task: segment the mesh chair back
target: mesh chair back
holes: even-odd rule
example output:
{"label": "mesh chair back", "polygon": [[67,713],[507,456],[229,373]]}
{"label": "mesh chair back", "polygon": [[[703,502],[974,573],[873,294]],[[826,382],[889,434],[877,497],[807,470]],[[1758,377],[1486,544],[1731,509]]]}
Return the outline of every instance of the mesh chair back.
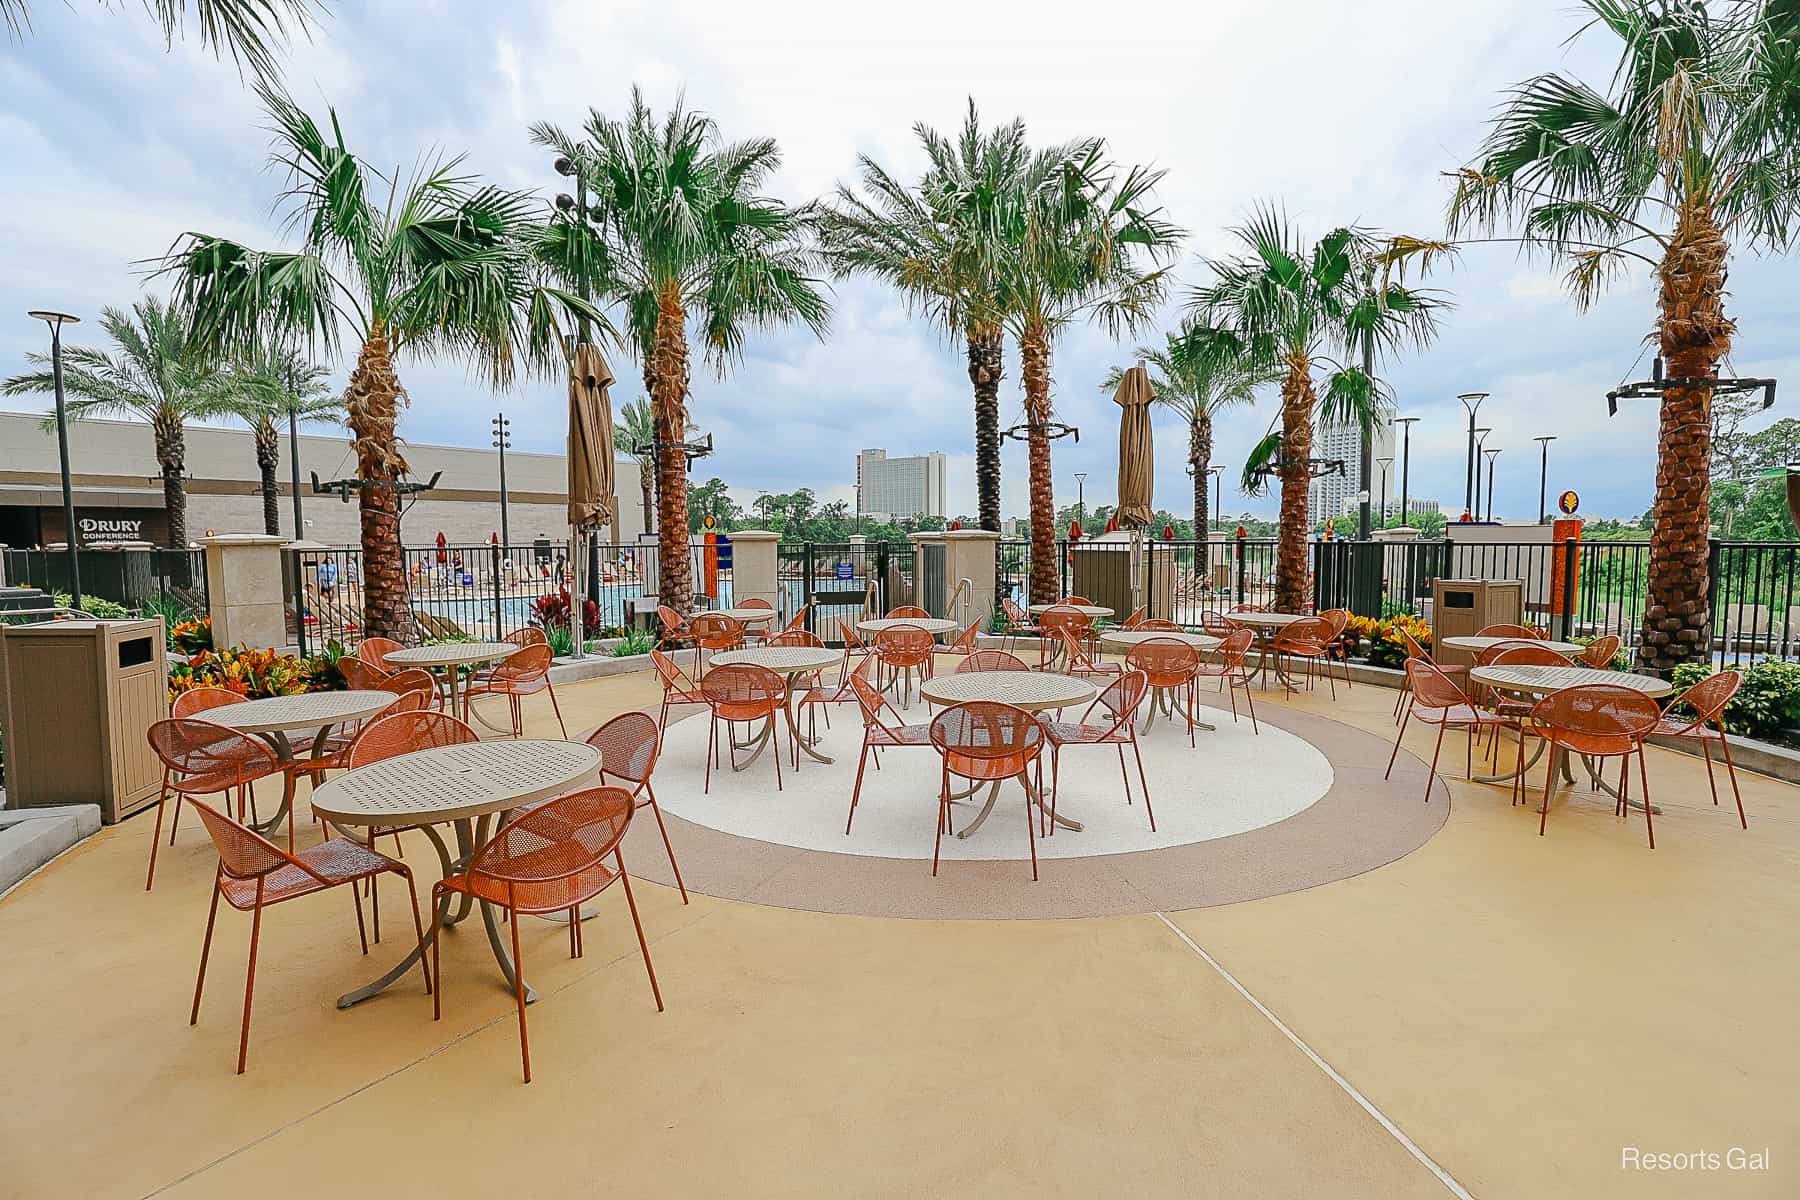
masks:
{"label": "mesh chair back", "polygon": [[981,619],[977,618],[961,631],[949,648],[953,652],[965,654],[974,652],[983,623]]}
{"label": "mesh chair back", "polygon": [[935,640],[929,632],[917,626],[901,625],[886,628],[876,635],[873,652],[890,667],[908,667],[920,665],[931,657],[935,649]]}
{"label": "mesh chair back", "polygon": [[635,784],[648,780],[653,770],[660,750],[660,738],[656,720],[644,712],[628,712],[615,717],[595,730],[586,740],[602,753],[602,773],[625,779]]}
{"label": "mesh chair back", "polygon": [[687,636],[687,623],[676,610],[666,605],[658,605],[657,610],[658,617],[664,629],[664,636],[670,638]]}
{"label": "mesh chair back", "polygon": [[1139,606],[1130,613],[1122,623],[1122,628],[1129,630],[1140,628],[1142,624],[1147,618],[1147,606]]}
{"label": "mesh chair back", "polygon": [[532,626],[525,626],[510,632],[503,637],[502,641],[521,647],[547,644],[547,637],[542,629]]}
{"label": "mesh chair back", "polygon": [[1038,618],[1039,627],[1047,634],[1053,636],[1066,629],[1079,635],[1085,633],[1091,623],[1090,618],[1076,609],[1065,607],[1059,604],[1045,610]]}
{"label": "mesh chair back", "polygon": [[796,631],[804,629],[809,612],[813,606],[809,603],[804,605],[796,612],[784,628],[784,632]]}
{"label": "mesh chair back", "polygon": [[1615,635],[1604,635],[1595,639],[1581,651],[1578,657],[1583,664],[1598,669],[1605,669],[1611,666],[1613,660],[1617,654],[1621,644],[1620,638]]}
{"label": "mesh chair back", "polygon": [[[1521,638],[1500,642],[1477,651],[1474,662],[1476,666],[1486,666],[1494,664],[1498,656],[1512,650],[1521,649],[1542,650],[1535,640]],[[1553,663],[1543,664],[1536,660],[1514,660],[1517,661],[1530,661],[1537,665],[1568,665],[1567,658],[1557,654]]]}
{"label": "mesh chair back", "polygon": [[1201,615],[1200,624],[1203,631],[1209,635],[1224,638],[1242,627],[1232,623],[1222,614],[1212,610],[1206,610]]}
{"label": "mesh chair back", "polygon": [[1428,653],[1410,633],[1404,629],[1397,629],[1407,652],[1408,660],[1419,660],[1429,663],[1433,661]]}
{"label": "mesh chair back", "polygon": [[738,607],[749,609],[768,610],[772,610],[774,607],[772,603],[765,599],[759,598],[751,598],[743,601]]}
{"label": "mesh chair back", "polygon": [[1565,688],[1546,697],[1535,705],[1532,711],[1532,720],[1557,735],[1557,739],[1589,753],[1622,753],[1634,747],[1638,740],[1655,728],[1661,717],[1660,709],[1652,699],[1636,689],[1608,684]]}
{"label": "mesh chair back", "polygon": [[1010,625],[1024,627],[1032,624],[1031,614],[1010,597],[1002,597],[1001,604],[1004,613]]}
{"label": "mesh chair back", "polygon": [[1567,666],[1570,662],[1565,656],[1547,647],[1537,644],[1514,643],[1506,644],[1493,648],[1497,652],[1482,665],[1507,666],[1529,665],[1536,666]]}
{"label": "mesh chair back", "polygon": [[435,678],[430,671],[420,668],[410,668],[395,673],[380,682],[379,689],[399,693],[423,691],[431,698],[435,698],[437,687]]}
{"label": "mesh chair back", "polygon": [[781,677],[767,668],[752,664],[734,664],[715,668],[702,679],[700,689],[706,700],[718,710],[720,715],[735,720],[751,719],[774,711],[781,703],[783,688]]}
{"label": "mesh chair back", "polygon": [[155,722],[145,731],[150,746],[165,766],[175,773],[187,776],[215,776],[229,781],[230,785],[247,782],[273,772],[278,767],[274,755],[260,739],[202,719],[172,718]]}
{"label": "mesh chair back", "polygon": [[1062,598],[1058,603],[1066,605],[1079,605],[1083,606],[1094,607],[1094,602],[1089,598],[1084,596],[1071,594]]}
{"label": "mesh chair back", "polygon": [[286,854],[272,842],[200,800],[190,798],[189,802],[198,812],[220,856],[221,869],[229,876],[240,879],[249,879],[266,874],[293,863],[317,880],[318,874]]}
{"label": "mesh chair back", "polygon": [[824,643],[817,635],[803,629],[788,629],[770,639],[768,645],[774,647],[824,648]]}
{"label": "mesh chair back", "polygon": [[1743,678],[1740,672],[1732,669],[1711,675],[1683,692],[1678,703],[1695,714],[1694,726],[1707,725],[1719,719],[1725,707],[1741,688]]}
{"label": "mesh chair back", "polygon": [[863,717],[865,727],[878,727],[890,731],[895,728],[882,718],[884,712],[893,711],[891,706],[876,687],[859,670],[850,677],[851,685]]}
{"label": "mesh chair back", "polygon": [[720,650],[736,648],[742,644],[743,627],[738,621],[726,615],[718,613],[698,613],[689,621],[689,631],[701,648],[709,650]]}
{"label": "mesh chair back", "polygon": [[413,711],[384,714],[368,724],[351,744],[346,764],[351,769],[416,751],[477,742],[480,738],[471,727],[459,719],[438,711]]}
{"label": "mesh chair back", "polygon": [[929,725],[930,742],[943,754],[951,771],[966,778],[985,779],[1004,778],[1021,773],[1043,748],[1044,729],[1030,713],[1011,705],[986,700],[956,705],[939,714]]}
{"label": "mesh chair back", "polygon": [[1484,627],[1477,636],[1515,638],[1533,640],[1542,639],[1545,635],[1542,631],[1527,625],[1508,623],[1499,623]]}
{"label": "mesh chair back", "polygon": [[686,691],[691,690],[691,686],[684,673],[670,657],[660,650],[651,650],[650,655],[655,669],[665,690]]}
{"label": "mesh chair back", "polygon": [[1172,687],[1185,684],[1193,678],[1201,663],[1201,655],[1195,647],[1185,642],[1173,639],[1150,638],[1130,648],[1126,657],[1127,666],[1134,671],[1141,672],[1152,687]]}
{"label": "mesh chair back", "polygon": [[338,659],[337,666],[349,688],[353,690],[381,690],[388,677],[388,673],[360,658],[346,656]]}
{"label": "mesh chair back", "polygon": [[208,686],[190,689],[177,695],[171,705],[171,715],[178,718],[192,715],[228,704],[245,702],[246,697],[228,689]]}
{"label": "mesh chair back", "polygon": [[1126,626],[1138,632],[1182,632],[1182,627],[1176,622],[1170,620],[1157,618],[1143,619],[1136,626]]}
{"label": "mesh chair back", "polygon": [[929,619],[930,615],[924,608],[914,605],[903,605],[890,610],[886,615],[887,619]]}
{"label": "mesh chair back", "polygon": [[635,807],[631,794],[621,787],[594,787],[563,795],[518,814],[475,854],[468,866],[469,874],[515,884],[542,883],[569,878],[592,870],[617,847],[627,829]]}
{"label": "mesh chair back", "polygon": [[1469,704],[1468,698],[1453,680],[1433,663],[1423,658],[1409,658],[1406,663],[1406,670],[1413,692],[1415,704],[1427,708],[1447,708]]}
{"label": "mesh chair back", "polygon": [[1288,623],[1279,630],[1274,640],[1275,647],[1283,652],[1309,654],[1320,654],[1338,635],[1341,630],[1334,630],[1331,620],[1320,617],[1304,617]]}
{"label": "mesh chair back", "polygon": [[845,647],[856,652],[867,652],[869,648],[856,630],[853,623],[848,619],[840,618],[838,622]]}
{"label": "mesh chair back", "polygon": [[955,673],[968,673],[1003,670],[1012,671],[1025,671],[1029,669],[1028,665],[1016,656],[1007,652],[991,649],[976,650],[965,657],[956,667]]}
{"label": "mesh chair back", "polygon": [[1325,610],[1318,614],[1319,618],[1328,622],[1331,629],[1331,641],[1335,641],[1342,637],[1348,624],[1350,614],[1347,609],[1339,608]]}
{"label": "mesh chair back", "polygon": [[502,685],[532,681],[546,676],[554,656],[554,650],[545,643],[521,647],[495,665],[490,676],[490,683]]}
{"label": "mesh chair back", "polygon": [[386,670],[385,655],[405,648],[401,642],[385,637],[370,637],[364,639],[358,646],[356,657],[372,666]]}
{"label": "mesh chair back", "polygon": [[1142,702],[1149,689],[1148,679],[1144,672],[1135,669],[1127,671],[1107,686],[1100,694],[1098,701],[1114,718],[1115,728],[1129,719]]}
{"label": "mesh chair back", "polygon": [[1223,669],[1230,671],[1240,671],[1244,669],[1246,656],[1254,640],[1254,634],[1246,628],[1234,628],[1223,635],[1224,640],[1217,649]]}

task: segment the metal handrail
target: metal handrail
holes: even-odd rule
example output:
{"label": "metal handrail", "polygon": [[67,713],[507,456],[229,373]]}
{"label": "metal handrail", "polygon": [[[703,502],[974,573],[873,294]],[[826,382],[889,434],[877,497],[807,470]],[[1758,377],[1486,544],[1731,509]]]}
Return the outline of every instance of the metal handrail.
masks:
{"label": "metal handrail", "polygon": [[957,584],[950,597],[945,610],[947,614],[955,612],[960,597],[963,607],[963,619],[957,621],[959,625],[966,625],[972,587],[972,580],[966,576],[959,579]]}

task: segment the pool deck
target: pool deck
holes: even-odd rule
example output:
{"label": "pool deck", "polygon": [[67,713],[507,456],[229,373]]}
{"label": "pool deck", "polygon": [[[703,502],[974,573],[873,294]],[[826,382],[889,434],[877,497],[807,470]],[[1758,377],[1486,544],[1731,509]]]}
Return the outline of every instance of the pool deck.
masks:
{"label": "pool deck", "polygon": [[[141,890],[152,818],[106,829],[0,900],[5,1099],[0,1115],[0,1196],[588,1195],[602,1188],[639,1196],[1632,1197],[1800,1195],[1799,1013],[1800,789],[1744,774],[1750,830],[1710,801],[1700,760],[1652,749],[1658,849],[1645,848],[1641,818],[1618,822],[1608,801],[1580,795],[1553,810],[1547,838],[1502,788],[1449,780],[1449,821],[1417,851],[1365,874],[1265,899],[1193,910],[1061,920],[917,920],[835,915],[716,899],[690,871],[691,906],[662,884],[654,823],[640,822],[625,843],[668,1011],[656,1013],[616,888],[586,927],[587,957],[570,961],[562,927],[529,920],[526,955],[542,1000],[530,1012],[536,1082],[521,1086],[513,1008],[476,931],[446,936],[444,1019],[437,1023],[416,976],[349,1012],[332,1002],[401,953],[399,893],[384,887],[384,942],[359,956],[348,897],[319,897],[276,907],[265,920],[248,1075],[233,1075],[247,917],[223,913],[199,1027],[185,1023],[215,856],[191,817],[159,861],[156,891]],[[653,678],[637,673],[558,688],[571,733],[658,699]],[[1284,703],[1390,738],[1391,691],[1341,687]],[[1622,1150],[1771,1152],[1766,1171],[1641,1172],[1620,1167]],[[556,736],[547,704],[527,700],[528,734]],[[414,833],[407,862],[430,875],[431,853]],[[1430,755],[1430,731],[1418,730],[1406,748]]]}

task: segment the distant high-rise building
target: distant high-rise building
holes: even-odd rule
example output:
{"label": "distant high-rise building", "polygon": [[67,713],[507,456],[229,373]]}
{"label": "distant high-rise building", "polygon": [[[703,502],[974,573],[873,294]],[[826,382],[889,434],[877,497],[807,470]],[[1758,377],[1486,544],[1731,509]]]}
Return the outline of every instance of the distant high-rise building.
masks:
{"label": "distant high-rise building", "polygon": [[[1440,512],[1440,503],[1436,499],[1413,496],[1407,499],[1407,511],[1409,515]],[[1390,476],[1390,489],[1386,502],[1386,518],[1395,518],[1401,515],[1401,498],[1393,489],[1393,484]],[[1359,502],[1353,494],[1342,500],[1338,515],[1352,517],[1358,514]],[[1381,506],[1378,485],[1370,503],[1372,518],[1379,519],[1380,515],[1377,511]]]}
{"label": "distant high-rise building", "polygon": [[861,450],[856,461],[857,511],[859,515],[897,520],[923,516],[947,516],[945,458],[941,451],[923,455],[889,458],[883,448]]}
{"label": "distant high-rise building", "polygon": [[[1344,475],[1321,476],[1313,481],[1310,495],[1309,508],[1313,520],[1355,511],[1357,504],[1356,498],[1361,490],[1360,471],[1362,445],[1361,430],[1355,425],[1320,424],[1315,431],[1313,457],[1324,459],[1341,459],[1344,464]],[[1378,422],[1373,429],[1371,461],[1394,455],[1394,431],[1386,422]],[[1379,465],[1373,465],[1370,490],[1372,504],[1379,501]]]}

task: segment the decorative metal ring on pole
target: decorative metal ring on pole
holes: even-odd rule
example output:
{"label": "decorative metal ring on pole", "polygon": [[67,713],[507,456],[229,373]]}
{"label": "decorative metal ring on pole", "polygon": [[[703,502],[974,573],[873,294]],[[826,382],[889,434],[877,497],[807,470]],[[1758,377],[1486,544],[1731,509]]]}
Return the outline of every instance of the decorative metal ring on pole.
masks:
{"label": "decorative metal ring on pole", "polygon": [[1764,394],[1762,409],[1766,410],[1774,405],[1777,380],[1773,378],[1721,378],[1716,367],[1713,375],[1694,377],[1664,377],[1661,356],[1653,359],[1653,372],[1650,380],[1627,383],[1606,393],[1609,416],[1617,415],[1619,399],[1662,398],[1668,391],[1699,387],[1709,387],[1714,396],[1744,394],[1761,389]]}
{"label": "decorative metal ring on pole", "polygon": [[1078,427],[1058,422],[1026,422],[1001,431],[1001,437],[1027,442],[1033,430],[1041,430],[1047,439],[1052,441],[1071,436],[1079,443],[1079,431]]}
{"label": "decorative metal ring on pole", "polygon": [[709,432],[703,439],[691,442],[683,441],[667,441],[655,440],[650,442],[627,447],[626,452],[634,456],[650,456],[659,457],[664,450],[675,450],[681,452],[688,462],[708,456],[714,451],[712,436]]}
{"label": "decorative metal ring on pole", "polygon": [[434,490],[442,474],[441,470],[432,475],[429,481],[422,482],[403,480],[377,480],[350,478],[321,482],[316,471],[311,473],[312,490],[315,494],[328,495],[337,494],[344,503],[349,503],[352,493],[367,489],[384,489],[393,491],[401,496]]}
{"label": "decorative metal ring on pole", "polygon": [[[1345,459],[1308,458],[1299,462],[1306,467],[1309,480],[1331,476],[1347,476]],[[1291,466],[1297,464],[1279,456],[1276,460],[1254,469],[1252,474],[1261,479],[1281,474]]]}

